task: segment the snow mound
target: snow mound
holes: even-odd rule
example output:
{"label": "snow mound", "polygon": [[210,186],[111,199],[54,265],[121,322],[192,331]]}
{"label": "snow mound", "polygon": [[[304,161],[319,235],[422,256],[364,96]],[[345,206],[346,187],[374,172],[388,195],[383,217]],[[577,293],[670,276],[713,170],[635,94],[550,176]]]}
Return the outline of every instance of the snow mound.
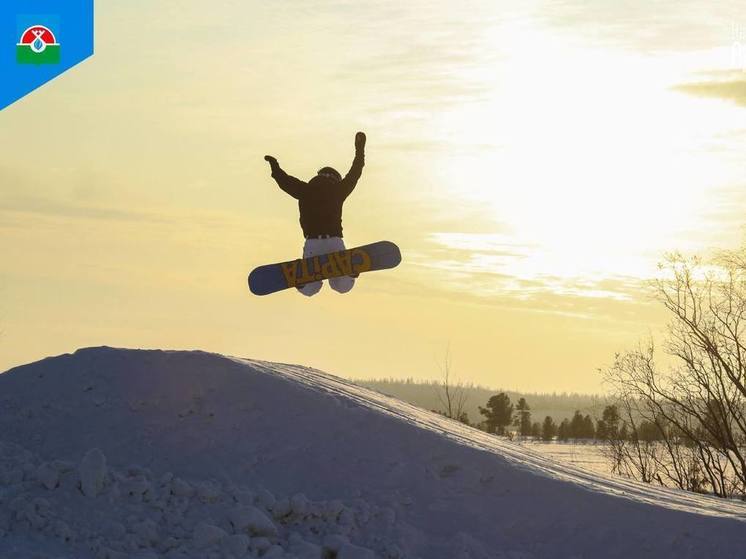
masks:
{"label": "snow mound", "polygon": [[238,359],[200,352],[145,351],[93,348],[12,369],[0,376],[0,557],[25,558],[243,559],[256,556],[270,559],[469,558],[521,559],[607,557],[738,557],[746,547],[746,505],[638,484],[560,465],[520,447],[319,371],[297,366]]}

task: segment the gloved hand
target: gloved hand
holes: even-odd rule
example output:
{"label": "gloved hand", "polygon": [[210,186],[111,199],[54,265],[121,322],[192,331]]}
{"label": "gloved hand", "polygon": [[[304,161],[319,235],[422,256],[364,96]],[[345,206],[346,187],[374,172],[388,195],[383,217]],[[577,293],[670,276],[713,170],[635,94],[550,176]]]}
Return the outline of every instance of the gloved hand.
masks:
{"label": "gloved hand", "polygon": [[366,136],[364,132],[360,131],[356,133],[355,140],[355,146],[356,150],[360,150],[364,149],[366,141]]}

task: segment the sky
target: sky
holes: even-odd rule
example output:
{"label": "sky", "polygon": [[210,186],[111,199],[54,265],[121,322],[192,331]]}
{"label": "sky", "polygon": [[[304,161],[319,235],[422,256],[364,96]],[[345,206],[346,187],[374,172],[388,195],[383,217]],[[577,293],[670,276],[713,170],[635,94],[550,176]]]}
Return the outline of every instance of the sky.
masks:
{"label": "sky", "polygon": [[[274,3],[235,0],[160,2],[98,0],[95,57],[0,113],[0,370],[86,346],[199,349],[239,356],[314,366],[345,377],[437,378],[447,350],[457,379],[495,387],[532,391],[603,391],[598,369],[611,364],[614,354],[663,329],[667,318],[646,287],[667,252],[706,255],[743,244],[746,200],[746,13],[733,1],[590,2],[396,1],[283,0]],[[326,287],[312,299],[291,291],[255,298],[245,280],[252,267],[299,256],[303,244],[295,201],[278,189],[262,156],[272,154],[289,173],[308,180],[324,164],[346,171],[352,160],[357,130],[367,132],[366,168],[343,213],[347,246],[387,239],[400,245],[404,262],[394,270],[363,275],[352,292],[341,296]]]}

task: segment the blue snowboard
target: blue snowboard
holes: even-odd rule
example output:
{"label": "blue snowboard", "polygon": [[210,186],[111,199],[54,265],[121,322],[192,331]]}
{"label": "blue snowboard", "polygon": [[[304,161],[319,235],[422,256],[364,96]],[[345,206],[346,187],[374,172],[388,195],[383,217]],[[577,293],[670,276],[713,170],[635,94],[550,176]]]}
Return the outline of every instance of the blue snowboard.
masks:
{"label": "blue snowboard", "polygon": [[360,274],[366,272],[394,268],[401,262],[401,254],[399,249],[394,243],[387,241],[380,241],[375,243],[318,256],[256,267],[249,275],[248,282],[251,292],[257,295],[265,295],[293,287],[298,287],[310,282],[337,277]]}

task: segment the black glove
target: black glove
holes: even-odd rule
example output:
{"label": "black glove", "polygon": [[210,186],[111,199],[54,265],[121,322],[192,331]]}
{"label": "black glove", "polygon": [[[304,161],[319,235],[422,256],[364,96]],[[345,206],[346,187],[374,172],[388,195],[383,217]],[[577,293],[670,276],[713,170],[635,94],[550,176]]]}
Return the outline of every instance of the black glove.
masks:
{"label": "black glove", "polygon": [[355,146],[356,150],[363,150],[365,146],[366,140],[366,134],[360,131],[356,133],[355,140]]}
{"label": "black glove", "polygon": [[276,158],[272,156],[266,154],[264,158],[270,165],[272,173],[279,169],[279,164]]}

